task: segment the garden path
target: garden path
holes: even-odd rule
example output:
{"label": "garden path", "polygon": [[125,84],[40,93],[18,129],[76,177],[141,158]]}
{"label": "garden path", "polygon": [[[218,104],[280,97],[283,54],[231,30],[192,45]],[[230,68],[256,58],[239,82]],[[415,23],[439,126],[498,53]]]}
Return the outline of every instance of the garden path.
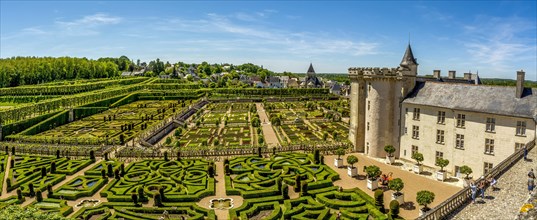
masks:
{"label": "garden path", "polygon": [[530,169],[536,169],[537,161],[537,150],[534,149],[529,151],[528,156],[528,162],[521,159],[518,161],[499,178],[497,184],[498,190],[492,191],[490,188],[485,191],[485,198],[482,202],[481,199],[476,199],[476,203],[474,204],[469,203],[461,208],[457,213],[453,214],[452,219],[499,219],[497,218],[514,219],[518,215],[520,209],[528,200],[532,199],[529,194],[527,188],[527,175]]}
{"label": "garden path", "polygon": [[[215,177],[215,196],[211,196],[203,198],[199,202],[195,203],[201,207],[209,209],[211,199],[226,198],[233,198],[233,207],[240,207],[243,203],[243,198],[240,196],[227,196],[225,186],[225,176],[223,161],[218,161],[220,162],[215,162],[216,168]],[[223,210],[215,209],[215,213],[218,219],[229,219],[229,210],[225,209]]]}
{"label": "garden path", "polygon": [[[421,190],[429,190],[435,194],[435,200],[429,207],[434,207],[460,190],[461,188],[445,183],[430,179],[422,175],[418,175],[403,169],[399,166],[389,165],[368,157],[360,153],[353,153],[352,155],[358,156],[359,162],[354,166],[358,167],[358,177],[351,177],[347,175],[347,169],[343,168],[335,168],[333,164],[338,155],[325,155],[324,162],[340,175],[341,180],[335,181],[333,185],[340,186],[344,189],[348,189],[357,187],[372,197],[374,196],[374,191],[367,189],[367,182],[363,170],[363,166],[377,165],[383,173],[393,172],[393,178],[401,178],[405,185],[404,189],[400,192],[404,192],[407,209],[401,208],[400,211],[400,216],[406,219],[414,219],[418,217],[420,208],[416,201],[416,193]],[[388,210],[392,191],[387,189],[386,188],[384,195],[384,205]],[[344,162],[346,165],[346,157],[352,154],[343,155]]]}
{"label": "garden path", "polygon": [[259,116],[262,123],[261,123],[263,134],[265,138],[265,143],[266,143],[268,147],[276,147],[280,145],[280,144],[274,130],[273,129],[271,125],[270,121],[262,104],[260,103],[256,103],[257,111]]}

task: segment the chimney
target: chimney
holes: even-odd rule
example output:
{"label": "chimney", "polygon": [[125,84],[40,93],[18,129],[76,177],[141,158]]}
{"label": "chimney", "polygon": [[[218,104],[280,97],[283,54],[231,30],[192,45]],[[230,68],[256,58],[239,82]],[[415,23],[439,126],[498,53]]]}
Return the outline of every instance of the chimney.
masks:
{"label": "chimney", "polygon": [[522,70],[518,71],[517,70],[517,74],[516,91],[516,97],[518,98],[522,98],[524,87],[525,76],[525,72]]}
{"label": "chimney", "polygon": [[455,79],[456,77],[456,71],[452,70],[448,71],[448,78],[451,79]]}
{"label": "chimney", "polygon": [[440,74],[441,76],[441,70],[433,70],[433,77],[437,79],[440,79],[441,78]]}
{"label": "chimney", "polygon": [[472,74],[470,73],[464,73],[464,79],[467,80],[471,80],[472,76],[471,78]]}

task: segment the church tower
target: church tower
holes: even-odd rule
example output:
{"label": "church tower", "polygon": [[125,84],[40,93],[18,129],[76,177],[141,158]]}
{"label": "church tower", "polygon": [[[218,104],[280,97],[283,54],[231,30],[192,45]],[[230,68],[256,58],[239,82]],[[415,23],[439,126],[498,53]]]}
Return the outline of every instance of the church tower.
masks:
{"label": "church tower", "polygon": [[393,145],[396,149],[395,156],[399,155],[399,143],[400,121],[401,109],[400,104],[404,97],[414,88],[418,65],[409,43],[399,67],[393,68],[373,68],[369,67],[363,68],[349,68],[349,75],[351,82],[351,109],[349,138],[356,150],[373,157],[385,157],[384,146]]}

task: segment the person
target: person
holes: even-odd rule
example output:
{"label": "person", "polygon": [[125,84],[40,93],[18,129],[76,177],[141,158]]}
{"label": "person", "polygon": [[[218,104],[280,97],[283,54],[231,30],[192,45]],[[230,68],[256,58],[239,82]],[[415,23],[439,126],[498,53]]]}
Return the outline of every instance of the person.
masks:
{"label": "person", "polygon": [[491,176],[489,176],[488,182],[490,183],[490,187],[491,186],[493,191],[497,189],[496,187],[497,181],[496,179]]}
{"label": "person", "polygon": [[524,146],[524,161],[527,161],[527,157],[528,151],[526,146]]}
{"label": "person", "polygon": [[530,177],[534,179],[535,179],[535,175],[534,174],[533,169],[529,169],[531,170],[528,172],[528,177]]}
{"label": "person", "polygon": [[534,177],[533,177],[529,175],[528,176],[528,182],[527,182],[529,194],[532,194],[535,184],[535,180]]}
{"label": "person", "polygon": [[485,193],[486,185],[486,180],[481,180],[483,181],[479,182],[479,186],[478,186],[481,197],[484,201],[485,197]]}
{"label": "person", "polygon": [[475,201],[477,193],[477,188],[476,184],[472,181],[471,180],[470,185],[471,195],[472,203],[475,204]]}

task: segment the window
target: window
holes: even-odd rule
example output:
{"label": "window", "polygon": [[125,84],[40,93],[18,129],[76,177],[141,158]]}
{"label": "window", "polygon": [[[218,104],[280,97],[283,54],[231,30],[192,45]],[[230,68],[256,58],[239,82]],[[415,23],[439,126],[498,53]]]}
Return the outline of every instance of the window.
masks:
{"label": "window", "polygon": [[484,174],[486,174],[493,168],[493,164],[491,163],[484,162]]}
{"label": "window", "polygon": [[518,136],[525,136],[526,134],[526,122],[522,121],[517,121],[516,134]]}
{"label": "window", "polygon": [[369,122],[367,122],[367,131],[369,131]]}
{"label": "window", "polygon": [[525,146],[523,143],[515,143],[515,151],[517,151],[521,149]]}
{"label": "window", "polygon": [[367,110],[370,110],[370,101],[368,101]]}
{"label": "window", "polygon": [[418,146],[412,145],[412,147],[411,151],[412,155],[413,155],[418,152]]}
{"label": "window", "polygon": [[437,132],[436,143],[443,144],[444,144],[444,131],[442,130],[437,130]]}
{"label": "window", "polygon": [[456,145],[455,147],[459,149],[464,149],[464,135],[460,134],[456,134]]}
{"label": "window", "polygon": [[435,162],[435,164],[438,160],[439,159],[443,159],[443,152],[436,151]]}
{"label": "window", "polygon": [[404,130],[404,134],[407,134],[407,127],[405,127]]}
{"label": "window", "polygon": [[445,122],[445,112],[443,111],[438,111],[437,123],[440,124],[444,124]]}
{"label": "window", "polygon": [[413,126],[413,132],[412,130],[413,134],[412,132],[412,138],[417,139],[419,139],[419,126]]}
{"label": "window", "polygon": [[420,118],[420,108],[414,108],[413,117],[414,120],[419,120]]}
{"label": "window", "polygon": [[489,132],[495,132],[495,118],[487,118],[486,125],[486,131]]}
{"label": "window", "polygon": [[494,154],[494,140],[492,139],[485,139],[485,154],[495,155]]}
{"label": "window", "polygon": [[372,87],[370,82],[369,84],[368,82],[368,91],[370,92],[371,91],[371,87]]}
{"label": "window", "polygon": [[456,126],[462,128],[466,127],[465,126],[465,115],[463,114],[457,114],[457,122]]}

